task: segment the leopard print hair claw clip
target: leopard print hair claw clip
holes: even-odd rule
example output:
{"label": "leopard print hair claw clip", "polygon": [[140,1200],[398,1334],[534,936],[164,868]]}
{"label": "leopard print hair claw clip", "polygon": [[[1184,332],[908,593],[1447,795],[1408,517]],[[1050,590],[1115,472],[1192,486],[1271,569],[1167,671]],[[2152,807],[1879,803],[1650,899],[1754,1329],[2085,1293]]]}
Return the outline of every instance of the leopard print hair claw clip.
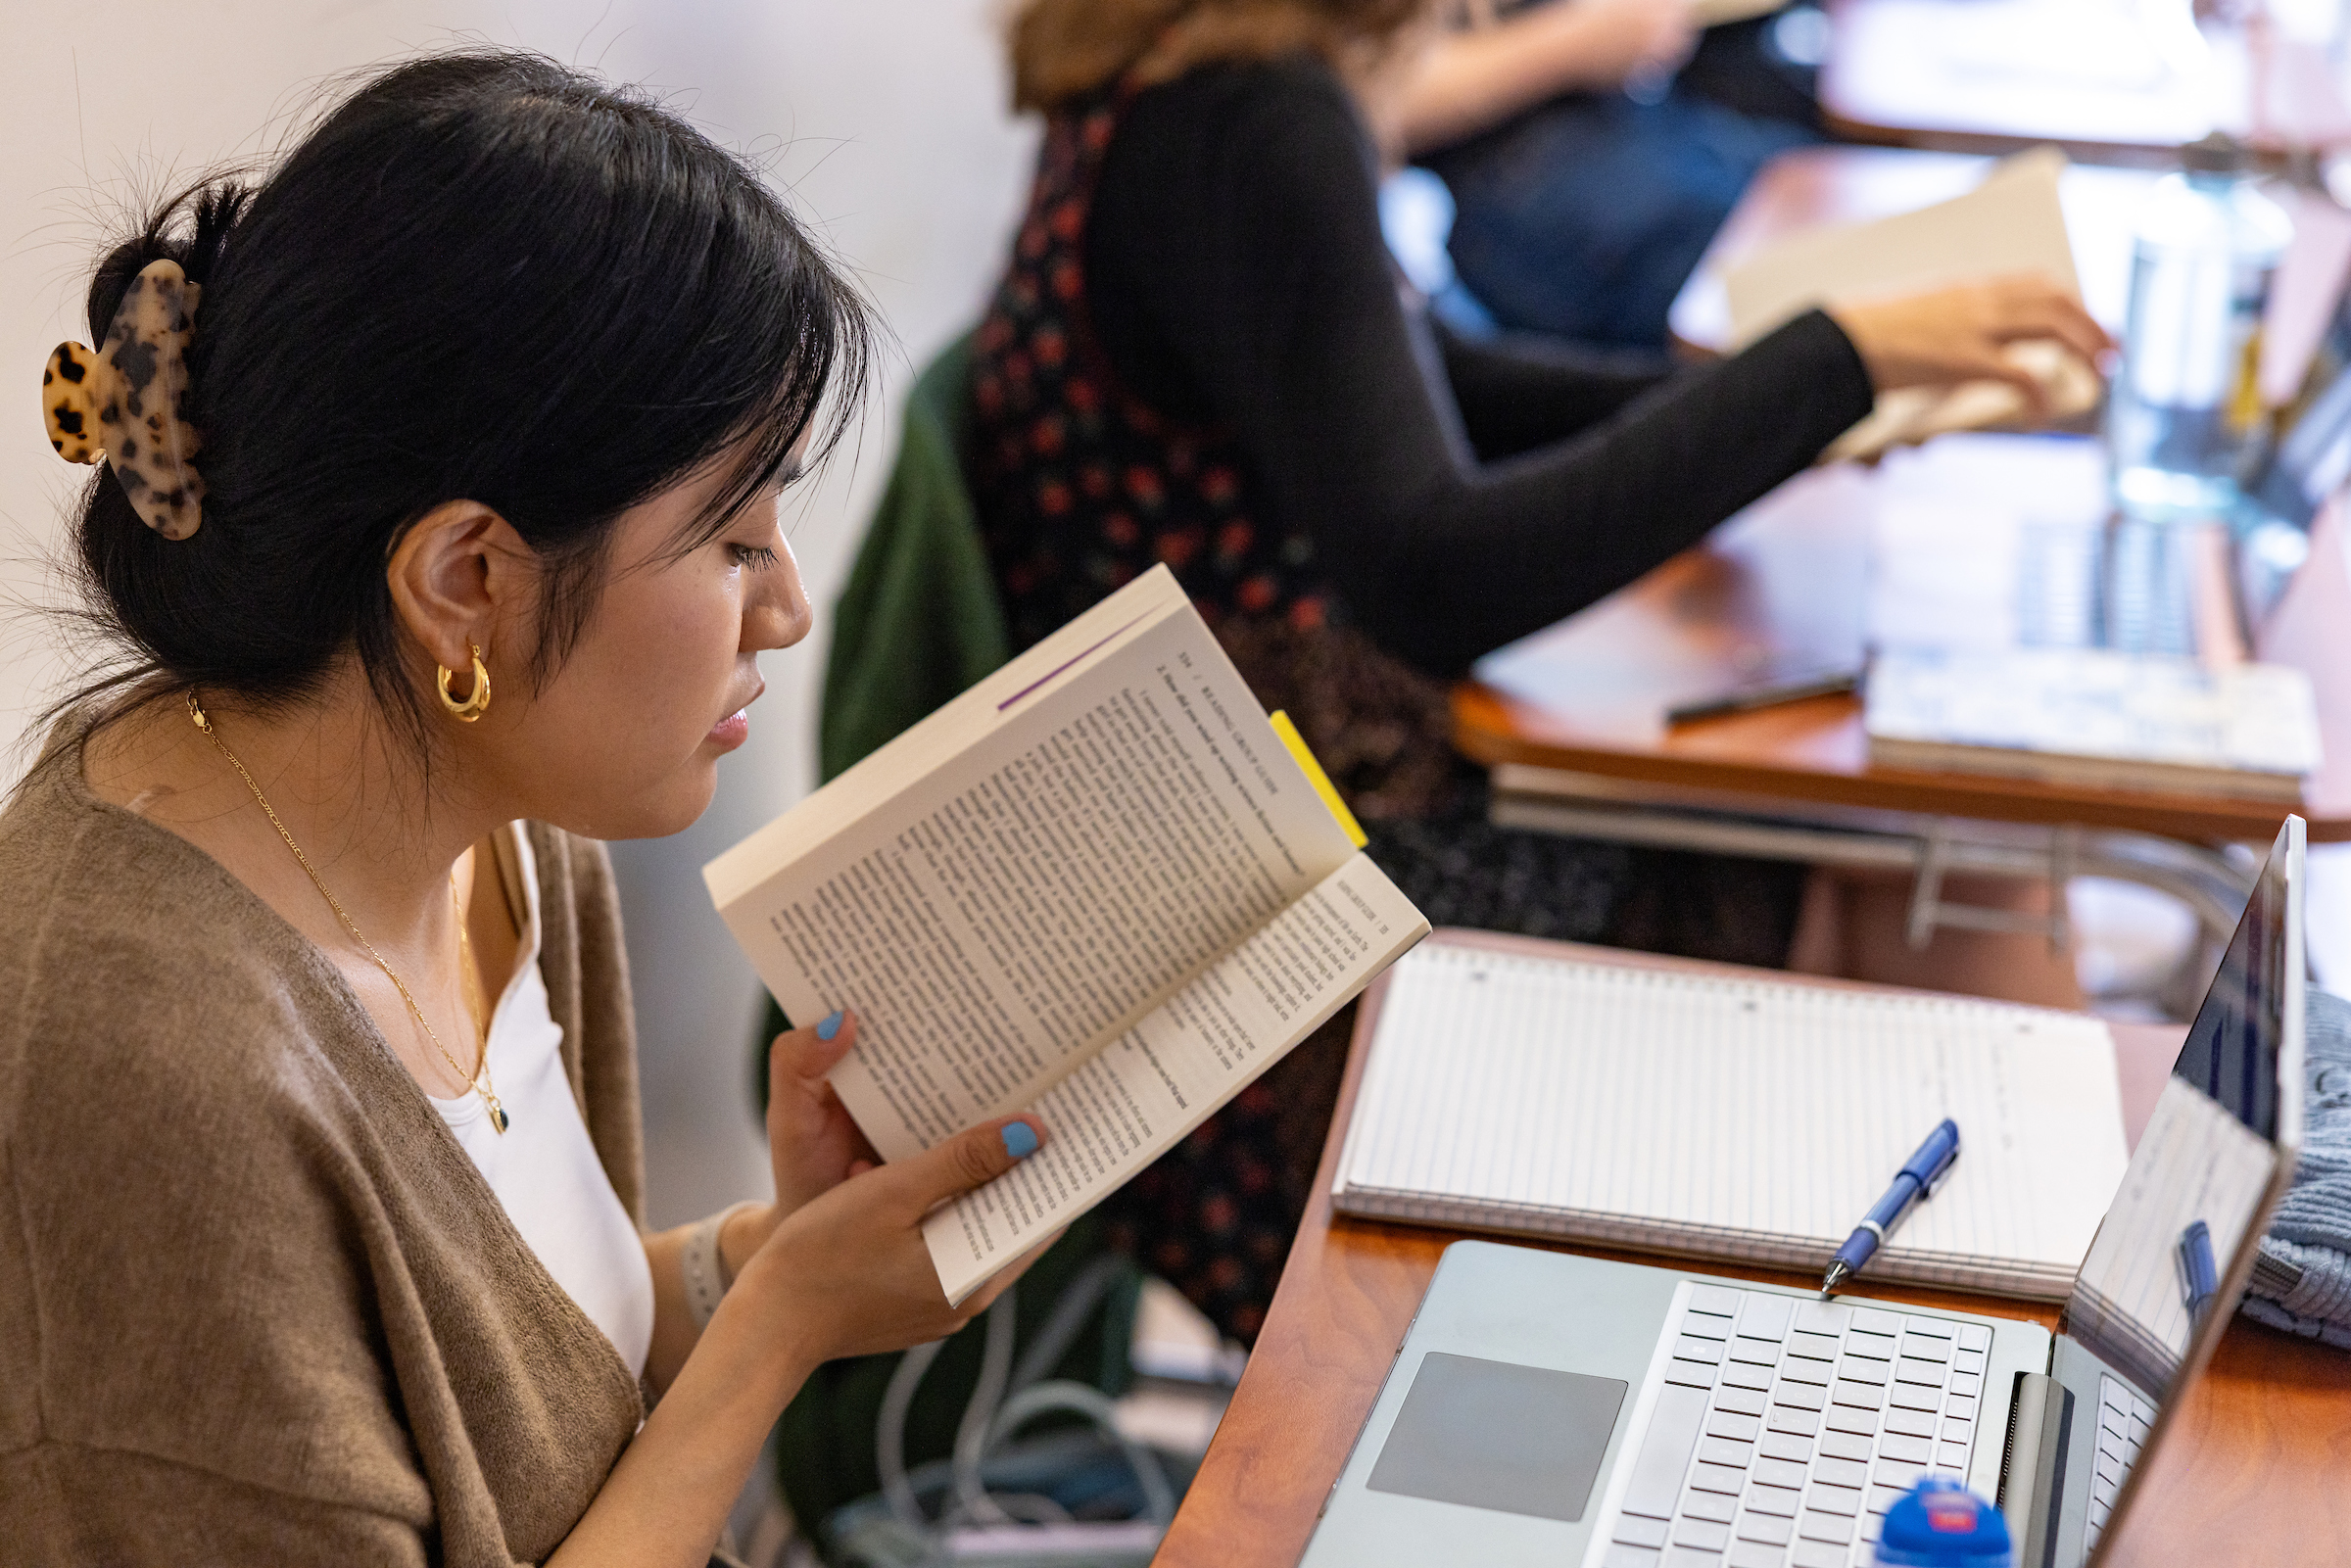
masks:
{"label": "leopard print hair claw clip", "polygon": [[110,463],[142,521],[168,540],[184,540],[199,530],[204,485],[192,462],[201,445],[199,434],[185,416],[188,388],[187,356],[201,288],[187,280],[178,262],[159,259],[133,277],[98,352],[73,341],[59,345],[43,372],[43,409],[51,444],[68,460],[85,464]]}

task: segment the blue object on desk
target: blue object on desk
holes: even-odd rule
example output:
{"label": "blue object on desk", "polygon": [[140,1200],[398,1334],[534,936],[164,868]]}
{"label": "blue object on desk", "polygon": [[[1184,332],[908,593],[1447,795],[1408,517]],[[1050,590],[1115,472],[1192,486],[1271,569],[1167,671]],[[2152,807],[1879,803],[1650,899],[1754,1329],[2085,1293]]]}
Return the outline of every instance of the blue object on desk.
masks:
{"label": "blue object on desk", "polygon": [[1955,1121],[1946,1117],[1930,1133],[1924,1143],[1895,1175],[1890,1188],[1837,1252],[1824,1276],[1821,1297],[1825,1301],[1843,1281],[1863,1267],[1913,1205],[1933,1193],[1948,1173],[1960,1150],[1960,1133]]}
{"label": "blue object on desk", "polygon": [[1890,1568],[2011,1568],[2013,1544],[2002,1513],[1958,1482],[1938,1476],[1922,1480],[1910,1493],[1895,1500],[1885,1516],[1874,1561]]}
{"label": "blue object on desk", "polygon": [[2183,1293],[2191,1327],[2199,1326],[2219,1287],[2216,1265],[2208,1224],[2198,1218],[2185,1227],[2179,1242]]}

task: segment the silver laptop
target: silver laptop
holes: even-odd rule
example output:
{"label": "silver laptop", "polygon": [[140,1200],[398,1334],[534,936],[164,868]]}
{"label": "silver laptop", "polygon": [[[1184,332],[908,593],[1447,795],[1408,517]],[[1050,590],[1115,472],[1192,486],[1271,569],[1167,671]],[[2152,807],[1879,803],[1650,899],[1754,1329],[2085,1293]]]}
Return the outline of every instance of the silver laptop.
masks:
{"label": "silver laptop", "polygon": [[2074,1568],[2096,1559],[2104,1532],[2131,1504],[2138,1460],[2159,1443],[2248,1283],[2260,1237],[2293,1171],[2302,1119],[2304,822],[2289,817],[2086,1259],[2056,1336],[2030,1322],[1901,1307],[1481,1242],[1449,1247],[1304,1556],[1304,1568],[1463,1561],[1614,1568],[1834,1568],[1870,1563],[1883,1512],[1925,1474],[1950,1476],[1996,1500],[2009,1521],[2019,1568]]}

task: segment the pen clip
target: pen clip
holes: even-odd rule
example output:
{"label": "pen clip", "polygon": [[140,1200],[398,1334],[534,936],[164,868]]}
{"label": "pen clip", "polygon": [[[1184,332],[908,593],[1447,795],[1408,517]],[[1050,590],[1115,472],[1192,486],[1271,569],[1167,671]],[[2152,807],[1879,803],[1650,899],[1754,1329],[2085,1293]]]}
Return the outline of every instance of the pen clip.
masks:
{"label": "pen clip", "polygon": [[1924,1186],[1920,1201],[1931,1200],[1947,1181],[1955,1168],[1961,1146],[1955,1130],[1949,1150]]}

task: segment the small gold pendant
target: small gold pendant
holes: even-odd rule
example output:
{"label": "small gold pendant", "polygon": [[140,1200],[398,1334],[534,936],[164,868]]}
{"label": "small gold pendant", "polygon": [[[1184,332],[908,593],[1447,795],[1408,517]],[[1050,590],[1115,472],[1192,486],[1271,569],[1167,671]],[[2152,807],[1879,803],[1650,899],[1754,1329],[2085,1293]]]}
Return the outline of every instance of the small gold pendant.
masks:
{"label": "small gold pendant", "polygon": [[509,1118],[498,1097],[490,1091],[484,1090],[481,1095],[485,1103],[495,1131],[503,1135],[509,1125]]}

